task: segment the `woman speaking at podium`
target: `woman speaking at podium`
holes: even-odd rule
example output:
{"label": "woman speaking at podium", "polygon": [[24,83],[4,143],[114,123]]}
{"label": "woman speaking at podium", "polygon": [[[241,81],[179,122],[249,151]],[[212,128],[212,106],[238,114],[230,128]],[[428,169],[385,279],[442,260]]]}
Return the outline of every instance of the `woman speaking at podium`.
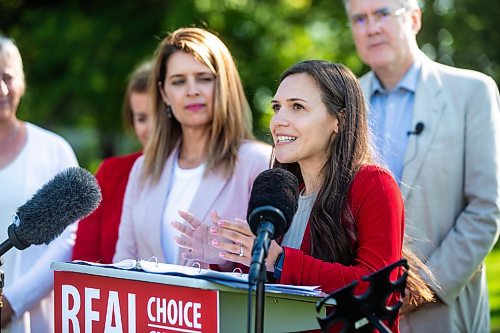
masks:
{"label": "woman speaking at podium", "polygon": [[[272,103],[274,114],[269,125],[274,143],[274,168],[283,168],[295,174],[301,183],[298,209],[294,216],[289,229],[279,243],[272,241],[266,263],[267,270],[282,284],[320,286],[323,291],[329,293],[401,259],[403,255],[404,217],[404,208],[402,196],[396,183],[389,171],[375,163],[370,142],[365,104],[360,86],[354,74],[343,65],[320,61],[312,60],[298,63],[284,72]],[[216,247],[220,257],[235,263],[250,265],[252,244],[255,238],[245,221],[220,219],[210,228],[214,237],[222,237],[230,241],[211,243]],[[198,247],[191,232],[185,232],[181,244],[188,244],[193,248]],[[392,275],[395,280],[402,272],[395,270]],[[387,302],[394,305],[396,299],[394,294]],[[399,332],[397,319],[391,329]],[[197,250],[184,253],[188,258]],[[425,291],[425,285],[420,284],[421,289]]]}

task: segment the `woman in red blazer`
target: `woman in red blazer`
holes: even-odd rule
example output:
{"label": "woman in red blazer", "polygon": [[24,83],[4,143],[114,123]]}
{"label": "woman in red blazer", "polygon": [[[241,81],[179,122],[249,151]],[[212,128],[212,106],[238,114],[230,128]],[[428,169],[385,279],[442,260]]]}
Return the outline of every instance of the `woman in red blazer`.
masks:
{"label": "woman in red blazer", "polygon": [[[128,155],[108,158],[104,160],[97,171],[96,176],[102,192],[102,201],[99,207],[90,215],[79,222],[76,241],[73,252],[73,260],[83,260],[104,263],[111,263],[115,250],[121,216],[123,199],[130,171],[136,160],[143,153],[138,152]],[[148,62],[141,65],[133,72],[129,81],[124,99],[123,114],[126,125],[133,128],[142,146],[146,145],[152,126],[152,104],[151,99],[147,92],[149,78],[152,68],[152,63]]]}
{"label": "woman in red blazer", "polygon": [[[272,102],[273,115],[270,128],[274,143],[274,168],[283,168],[292,172],[302,183],[298,207],[290,227],[279,244],[273,240],[266,261],[267,272],[274,272],[274,276],[281,284],[319,286],[324,291],[329,293],[401,259],[404,233],[404,204],[399,188],[389,171],[375,164],[370,145],[365,103],[359,82],[353,73],[343,65],[320,61],[310,60],[294,65],[284,73]],[[225,238],[229,242],[217,241],[211,244],[218,249],[220,257],[233,262],[249,266],[251,259],[251,251],[255,237],[244,220],[216,220],[210,231],[214,237]],[[178,244],[200,246],[191,242],[192,232],[183,233],[185,239]],[[394,270],[391,277],[395,280],[402,274],[401,270]],[[395,332],[399,331],[398,318],[390,328]],[[387,302],[393,304],[398,300],[393,294]],[[360,283],[359,292],[365,291],[367,284]],[[186,257],[198,251],[185,252]]]}

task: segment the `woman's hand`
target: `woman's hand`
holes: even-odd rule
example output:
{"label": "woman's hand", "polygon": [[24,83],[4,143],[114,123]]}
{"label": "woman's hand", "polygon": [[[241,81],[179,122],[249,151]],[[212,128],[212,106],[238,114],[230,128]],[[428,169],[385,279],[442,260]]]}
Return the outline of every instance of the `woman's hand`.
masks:
{"label": "woman's hand", "polygon": [[[242,264],[246,266],[250,266],[252,258],[252,250],[254,242],[256,238],[253,234],[247,222],[237,218],[231,221],[221,219],[210,228],[210,233],[215,237],[211,244],[216,248],[221,250],[219,254],[220,257],[229,261]],[[272,241],[266,261],[266,265],[267,271],[274,271],[274,263],[278,255],[283,249],[274,241]],[[230,242],[223,242],[219,239],[225,239]]]}
{"label": "woman's hand", "polygon": [[[211,226],[203,224],[200,220],[193,215],[185,211],[179,211],[179,215],[186,223],[175,221],[170,224],[182,234],[178,237],[173,238],[178,246],[185,250],[181,255],[185,259],[191,259],[201,261],[210,264],[214,264],[221,265],[226,263],[225,259],[219,256],[219,250],[212,246],[212,244],[216,239],[209,231]],[[216,223],[221,219],[215,211],[211,213],[211,218],[213,223]],[[219,238],[217,242],[223,242]]]}
{"label": "woman's hand", "polygon": [[[220,258],[245,265],[245,266],[249,266],[251,261],[251,252],[253,244],[255,238],[245,220],[237,219],[237,218],[231,221],[219,219],[210,229],[210,233],[214,238],[212,242],[213,247],[219,250],[218,254]],[[228,241],[221,241],[222,238]]]}

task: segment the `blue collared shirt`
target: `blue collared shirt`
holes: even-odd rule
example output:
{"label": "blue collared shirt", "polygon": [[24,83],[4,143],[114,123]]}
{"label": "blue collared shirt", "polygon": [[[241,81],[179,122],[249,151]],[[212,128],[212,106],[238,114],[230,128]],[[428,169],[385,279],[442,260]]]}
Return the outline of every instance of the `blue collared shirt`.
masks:
{"label": "blue collared shirt", "polygon": [[399,185],[401,180],[404,164],[404,158],[409,139],[408,131],[413,131],[412,124],[414,100],[415,93],[420,74],[422,60],[417,58],[407,72],[394,89],[390,90],[385,89],[376,76],[372,86],[370,97],[371,108],[369,114],[370,125],[373,136],[375,147],[381,159],[391,171]]}

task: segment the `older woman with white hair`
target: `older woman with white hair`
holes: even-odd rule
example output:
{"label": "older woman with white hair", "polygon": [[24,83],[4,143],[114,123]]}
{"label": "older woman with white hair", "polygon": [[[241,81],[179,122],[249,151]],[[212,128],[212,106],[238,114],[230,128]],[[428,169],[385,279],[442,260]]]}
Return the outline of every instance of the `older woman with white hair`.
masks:
{"label": "older woman with white hair", "polygon": [[[2,240],[7,238],[7,228],[12,222],[11,215],[43,185],[59,172],[69,167],[79,165],[71,147],[62,137],[28,122],[21,121],[16,115],[19,103],[25,91],[25,82],[22,59],[19,50],[11,39],[0,36],[0,213],[0,229],[3,233]],[[53,332],[53,302],[52,298],[53,274],[49,264],[54,261],[70,260],[73,245],[71,240],[74,226],[68,228],[54,241],[49,245],[32,246],[22,251],[13,248],[3,256],[3,266],[1,267],[4,272],[3,306],[1,310],[1,332]]]}

